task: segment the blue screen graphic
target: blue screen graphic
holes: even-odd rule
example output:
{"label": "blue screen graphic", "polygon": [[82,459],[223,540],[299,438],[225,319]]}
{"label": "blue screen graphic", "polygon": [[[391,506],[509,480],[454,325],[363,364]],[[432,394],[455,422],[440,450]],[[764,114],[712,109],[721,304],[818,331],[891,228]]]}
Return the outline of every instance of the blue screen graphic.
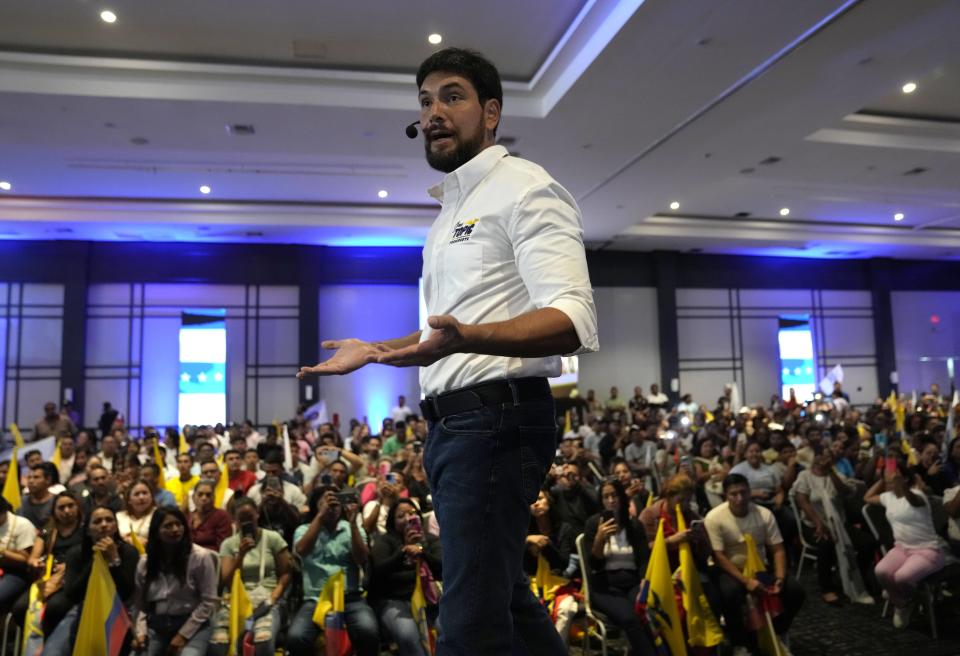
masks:
{"label": "blue screen graphic", "polygon": [[183,312],[179,340],[179,378],[178,425],[212,425],[226,422],[226,339],[225,314],[224,310],[191,310]]}
{"label": "blue screen graphic", "polygon": [[817,388],[817,375],[814,357],[813,335],[811,329],[809,315],[786,315],[779,317],[779,330],[778,337],[780,361],[781,396],[785,399],[789,398],[790,389],[794,390],[798,400],[802,402],[812,400]]}

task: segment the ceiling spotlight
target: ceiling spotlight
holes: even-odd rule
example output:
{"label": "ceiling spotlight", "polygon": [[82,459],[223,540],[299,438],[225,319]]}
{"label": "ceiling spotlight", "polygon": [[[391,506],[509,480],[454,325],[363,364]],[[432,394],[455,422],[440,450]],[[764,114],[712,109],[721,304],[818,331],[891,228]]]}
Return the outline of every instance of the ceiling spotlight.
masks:
{"label": "ceiling spotlight", "polygon": [[388,191],[382,189],[377,192],[377,196],[382,199],[387,198],[388,196]]}
{"label": "ceiling spotlight", "polygon": [[680,206],[679,202],[675,201],[672,201],[669,206],[671,210],[678,210]]}
{"label": "ceiling spotlight", "polygon": [[789,215],[790,211],[790,209],[785,207],[780,209],[779,214],[784,217]]}
{"label": "ceiling spotlight", "polygon": [[442,35],[437,33],[433,33],[428,36],[428,42],[433,45],[439,45],[442,41]]}
{"label": "ceiling spotlight", "polygon": [[210,186],[206,185],[201,185],[199,189],[200,193],[205,194],[210,194],[212,190]]}
{"label": "ceiling spotlight", "polygon": [[899,213],[894,214],[894,220],[898,222],[903,220],[906,216],[902,213],[897,212]]}
{"label": "ceiling spotlight", "polygon": [[0,190],[7,191],[11,191],[12,187],[11,183],[7,181],[0,181]]}
{"label": "ceiling spotlight", "polygon": [[904,84],[902,88],[902,92],[906,94],[912,93],[916,90],[918,85],[914,82],[909,82]]}
{"label": "ceiling spotlight", "polygon": [[115,23],[117,20],[117,15],[113,11],[105,10],[100,13],[100,18],[105,22],[111,24]]}

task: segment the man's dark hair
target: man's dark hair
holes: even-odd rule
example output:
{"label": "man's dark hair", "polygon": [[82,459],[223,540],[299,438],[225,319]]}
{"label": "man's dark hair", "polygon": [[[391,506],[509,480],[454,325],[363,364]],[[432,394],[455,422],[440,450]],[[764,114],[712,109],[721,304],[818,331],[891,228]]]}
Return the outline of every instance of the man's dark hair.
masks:
{"label": "man's dark hair", "polygon": [[31,468],[31,470],[40,470],[52,486],[60,483],[59,469],[53,463],[47,462],[43,462]]}
{"label": "man's dark hair", "polygon": [[24,459],[26,460],[30,458],[34,455],[37,455],[42,457],[42,455],[40,451],[35,449],[31,449],[24,454]]}
{"label": "man's dark hair", "polygon": [[149,469],[154,475],[159,476],[160,472],[160,468],[158,464],[152,462],[148,462],[141,465],[141,471],[144,469]]}
{"label": "man's dark hair", "polygon": [[725,494],[730,487],[737,485],[746,485],[749,490],[750,485],[748,479],[743,475],[735,473],[730,473],[722,480],[722,489]]}
{"label": "man's dark hair", "polygon": [[459,48],[446,48],[435,53],[429,57],[421,64],[416,77],[417,89],[421,87],[426,77],[434,72],[445,72],[459,75],[470,81],[477,93],[481,107],[490,99],[497,100],[502,110],[503,102],[503,92],[499,73],[496,67],[491,62],[478,52]]}

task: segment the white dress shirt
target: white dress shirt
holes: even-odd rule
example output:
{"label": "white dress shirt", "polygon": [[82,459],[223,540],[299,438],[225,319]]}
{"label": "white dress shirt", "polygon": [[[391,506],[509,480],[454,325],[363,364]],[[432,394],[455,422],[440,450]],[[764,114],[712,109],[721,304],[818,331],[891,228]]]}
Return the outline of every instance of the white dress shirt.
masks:
{"label": "white dress shirt", "polygon": [[[573,197],[536,164],[510,156],[502,146],[491,146],[445,177],[442,183],[430,189],[429,194],[442,203],[442,210],[429,231],[423,253],[423,291],[429,315],[449,314],[467,325],[508,320],[533,310],[550,307],[561,311],[572,321],[581,344],[575,355],[599,350],[596,314],[583,245],[580,212]],[[554,377],[561,374],[561,357],[522,358],[460,353],[452,355],[420,370],[421,389],[427,396],[490,380],[521,377]],[[424,325],[420,341],[428,339],[431,329]]]}

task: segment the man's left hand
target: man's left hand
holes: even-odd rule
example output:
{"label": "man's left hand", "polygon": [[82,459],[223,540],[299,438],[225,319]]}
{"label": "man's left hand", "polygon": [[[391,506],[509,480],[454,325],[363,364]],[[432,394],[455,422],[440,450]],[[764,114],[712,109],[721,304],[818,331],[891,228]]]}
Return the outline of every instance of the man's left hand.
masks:
{"label": "man's left hand", "polygon": [[450,315],[429,316],[428,324],[432,330],[427,339],[416,344],[396,349],[385,349],[380,352],[376,361],[381,364],[385,364],[398,367],[421,366],[428,366],[445,357],[454,353],[462,351],[467,342],[464,333],[464,325]]}

